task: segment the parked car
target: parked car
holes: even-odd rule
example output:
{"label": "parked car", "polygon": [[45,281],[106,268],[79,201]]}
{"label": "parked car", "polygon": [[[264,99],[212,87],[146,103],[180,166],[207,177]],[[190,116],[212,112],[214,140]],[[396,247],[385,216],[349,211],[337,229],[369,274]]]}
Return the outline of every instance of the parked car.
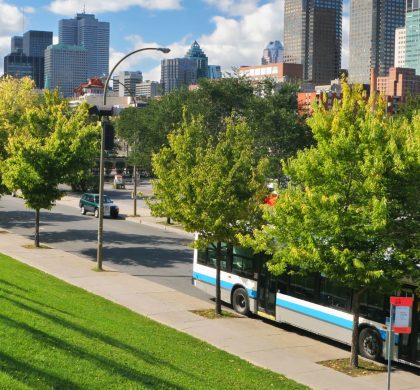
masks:
{"label": "parked car", "polygon": [[[88,212],[92,212],[97,219],[99,216],[99,194],[91,193],[84,193],[79,202],[80,211],[83,216]],[[104,216],[109,216],[113,218],[118,218],[119,212],[119,207],[115,204],[113,202],[109,196],[104,195],[103,202],[104,212]]]}

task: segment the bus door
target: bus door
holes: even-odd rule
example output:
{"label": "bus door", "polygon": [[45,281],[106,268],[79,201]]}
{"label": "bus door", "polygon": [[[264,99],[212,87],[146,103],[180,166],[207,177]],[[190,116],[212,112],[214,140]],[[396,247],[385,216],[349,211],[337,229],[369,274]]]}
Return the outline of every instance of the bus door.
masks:
{"label": "bus door", "polygon": [[258,314],[262,316],[270,319],[275,320],[276,299],[277,287],[277,278],[273,276],[269,273],[265,264],[261,266],[259,274],[258,285],[257,290],[257,310]]}
{"label": "bus door", "polygon": [[399,295],[404,296],[410,297],[414,297],[414,301],[412,315],[412,330],[411,334],[401,334],[399,337],[399,359],[401,359],[416,364],[420,364],[420,301],[419,297],[415,293],[415,287],[404,287]]}

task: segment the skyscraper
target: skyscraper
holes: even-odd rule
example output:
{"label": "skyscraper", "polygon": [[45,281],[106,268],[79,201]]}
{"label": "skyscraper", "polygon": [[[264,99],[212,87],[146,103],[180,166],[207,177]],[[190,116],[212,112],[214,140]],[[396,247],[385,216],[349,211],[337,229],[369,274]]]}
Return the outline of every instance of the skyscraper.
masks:
{"label": "skyscraper", "polygon": [[100,77],[109,73],[109,57],[110,35],[110,26],[108,22],[102,22],[95,18],[95,15],[82,13],[84,14],[77,14],[74,19],[63,19],[59,21],[59,43],[67,45],[76,45],[84,47],[87,51],[87,78]]}
{"label": "skyscraper", "polygon": [[275,63],[279,63],[283,62],[284,49],[283,46],[280,41],[276,40],[277,41],[272,41],[267,45],[263,51],[263,55],[261,60],[261,64],[263,65]]}
{"label": "skyscraper", "polygon": [[390,70],[388,69],[394,65],[395,39],[395,32],[396,28],[404,26],[405,12],[405,0],[352,0],[350,4],[350,45],[349,68],[349,78],[351,82],[356,83],[370,84],[370,71],[373,68],[378,76],[386,76]]}
{"label": "skyscraper", "polygon": [[53,89],[58,88],[64,97],[72,97],[75,88],[86,82],[87,78],[86,70],[87,68],[87,49],[81,46],[73,45],[58,44],[49,46],[45,52],[45,89]]}
{"label": "skyscraper", "polygon": [[400,27],[395,30],[395,44],[394,65],[396,67],[405,67],[406,44],[406,28],[404,27]]}
{"label": "skyscraper", "polygon": [[406,43],[405,66],[408,68],[412,68],[416,70],[416,74],[420,76],[420,0],[407,0],[406,19]]}
{"label": "skyscraper", "polygon": [[136,85],[143,81],[142,71],[121,71],[118,75],[113,78],[113,91],[117,93],[119,97],[126,96],[136,96]]}
{"label": "skyscraper", "polygon": [[193,84],[197,83],[197,62],[188,58],[177,58],[173,59],[165,59],[161,61],[161,78],[162,90],[164,94],[168,93],[175,89]]}
{"label": "skyscraper", "polygon": [[52,44],[53,34],[52,32],[44,31],[37,31],[31,30],[24,33],[23,37],[14,36],[11,40],[11,53],[4,58],[4,73],[16,77],[22,77],[26,76],[30,77],[34,80],[36,87],[43,88],[44,84],[44,53],[46,48]]}
{"label": "skyscraper", "polygon": [[208,58],[197,42],[198,41],[194,41],[190,48],[185,56],[185,58],[195,61],[197,64],[197,79],[204,77],[208,77]]}
{"label": "skyscraper", "polygon": [[304,80],[309,81],[315,84],[321,84],[328,83],[339,76],[341,64],[342,26],[342,18],[343,0],[285,0],[284,9],[284,63],[291,63],[302,64],[304,69]]}
{"label": "skyscraper", "polygon": [[21,36],[13,36],[11,39],[11,53],[22,53],[23,51],[23,37]]}

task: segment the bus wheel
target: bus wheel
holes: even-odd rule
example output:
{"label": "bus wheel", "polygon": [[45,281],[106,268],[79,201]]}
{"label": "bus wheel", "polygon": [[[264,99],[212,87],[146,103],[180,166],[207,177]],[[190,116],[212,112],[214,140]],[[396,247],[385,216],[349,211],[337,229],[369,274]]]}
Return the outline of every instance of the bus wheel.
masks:
{"label": "bus wheel", "polygon": [[237,288],[233,293],[232,298],[232,303],[234,310],[238,313],[243,315],[247,315],[249,312],[249,301],[247,293],[245,289],[241,288]]}
{"label": "bus wheel", "polygon": [[377,332],[371,328],[363,328],[359,335],[359,349],[360,355],[368,359],[377,360],[381,357],[382,353],[382,345],[381,341]]}

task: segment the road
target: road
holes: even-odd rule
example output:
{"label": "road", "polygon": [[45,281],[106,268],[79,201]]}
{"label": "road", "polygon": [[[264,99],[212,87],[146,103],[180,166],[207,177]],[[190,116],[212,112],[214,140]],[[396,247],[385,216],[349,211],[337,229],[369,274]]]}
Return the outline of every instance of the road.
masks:
{"label": "road", "polygon": [[[104,219],[104,264],[134,276],[140,276],[198,298],[205,300],[209,300],[209,296],[195,288],[191,283],[193,250],[187,246],[192,242],[184,235],[133,222],[122,220]],[[51,211],[41,210],[41,218],[40,237],[41,243],[83,256],[91,260],[93,268],[96,259],[97,228],[98,220],[91,215],[82,216],[77,208],[65,205],[57,204]],[[0,198],[0,226],[13,232],[28,237],[33,237],[34,229],[34,211],[26,208],[23,200],[6,195]],[[127,193],[121,192],[117,194],[110,193],[118,204],[118,197],[127,197]]]}

